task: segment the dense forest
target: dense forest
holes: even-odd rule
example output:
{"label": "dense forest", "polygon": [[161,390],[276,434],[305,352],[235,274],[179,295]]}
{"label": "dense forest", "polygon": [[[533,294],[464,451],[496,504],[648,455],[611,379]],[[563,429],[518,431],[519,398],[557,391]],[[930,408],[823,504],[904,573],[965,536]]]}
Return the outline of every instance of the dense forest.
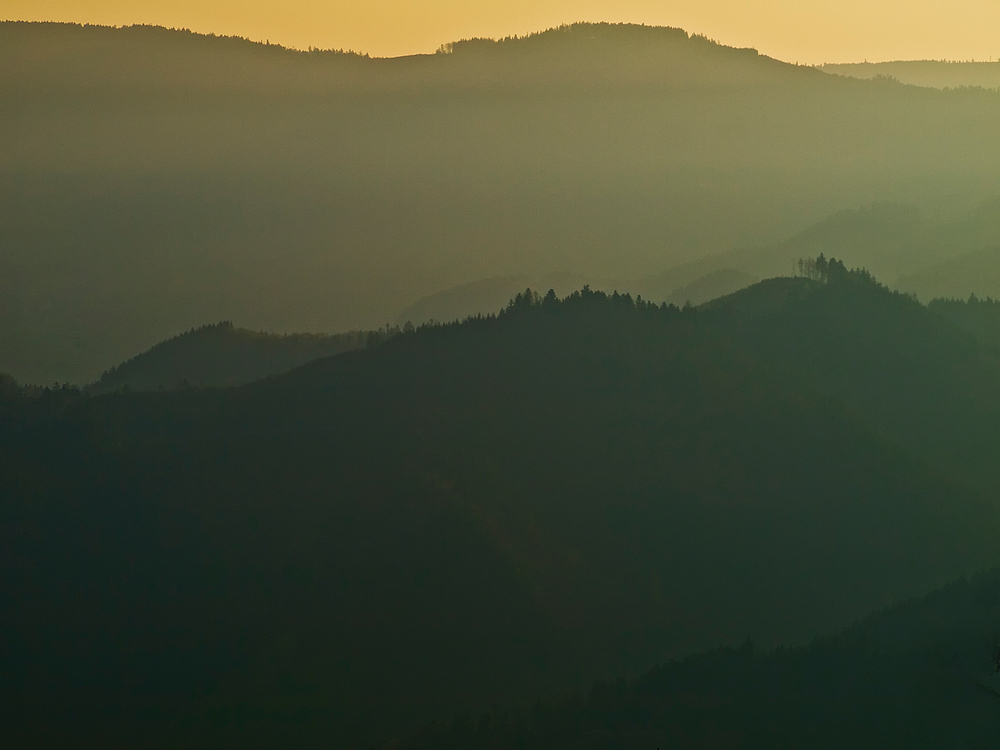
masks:
{"label": "dense forest", "polygon": [[1000,671],[997,666],[1000,601],[1000,575],[996,570],[968,581],[963,579],[926,597],[875,614],[837,635],[819,638],[807,647],[761,650],[748,641],[740,646],[718,649],[658,666],[636,679],[595,683],[587,692],[536,704],[530,711],[510,712],[490,711],[428,726],[403,740],[385,745],[393,750],[441,749],[562,748],[586,749],[634,747],[707,748],[842,747],[991,748],[1000,729]]}
{"label": "dense forest", "polygon": [[[595,289],[626,288],[658,302],[713,271],[731,269],[759,279],[788,271],[793,252],[776,268],[725,263],[642,287],[638,282],[733,249],[771,247],[838,213],[883,201],[917,208],[934,227],[963,220],[996,194],[1000,95],[986,90],[938,90],[828,74],[668,28],[582,23],[502,42],[471,40],[444,46],[439,54],[386,59],[336,52],[299,52],[270,45],[153,27],[120,28],[0,22],[0,368],[27,383],[92,382],[111,364],[208,321],[230,320],[249,329],[280,333],[378,329],[427,296],[484,279],[565,274]],[[960,247],[940,241],[888,268],[838,247],[810,249],[867,266],[888,282],[953,257]],[[1000,295],[1000,288],[930,290],[930,296]],[[971,252],[1000,243],[997,239],[961,248]]]}
{"label": "dense forest", "polygon": [[[616,710],[636,717],[636,737],[663,737],[663,718],[691,700],[710,723],[691,730],[691,746],[716,746],[713,731],[759,738],[769,727],[747,723],[765,701],[782,702],[804,671],[818,670],[815,695],[784,705],[784,711],[819,711],[824,722],[858,711],[860,728],[883,705],[887,723],[938,698],[992,727],[939,658],[947,639],[866,654],[853,636],[802,650],[816,635],[847,627],[867,613],[1000,563],[996,545],[1000,353],[957,318],[881,286],[871,275],[820,255],[796,277],[770,279],[695,309],[584,289],[563,298],[524,291],[498,314],[410,330],[242,387],[86,394],[72,388],[18,387],[8,378],[0,389],[0,470],[4,491],[0,532],[2,699],[11,710],[2,730],[12,746],[361,746],[405,736],[433,719],[495,710],[513,716],[541,698],[575,731],[592,731],[594,747],[615,746]],[[714,652],[593,693],[593,680],[640,675],[652,665],[751,639],[760,650]],[[995,635],[992,623],[970,618],[961,651]],[[551,725],[543,713],[524,725],[535,747]],[[913,724],[948,731],[944,709]],[[798,743],[809,729],[800,716],[781,737]],[[486,722],[487,746],[509,743]],[[961,662],[981,675],[983,655]],[[654,696],[637,709],[645,684]],[[917,672],[928,681],[904,687]],[[868,705],[865,690],[885,699]]]}

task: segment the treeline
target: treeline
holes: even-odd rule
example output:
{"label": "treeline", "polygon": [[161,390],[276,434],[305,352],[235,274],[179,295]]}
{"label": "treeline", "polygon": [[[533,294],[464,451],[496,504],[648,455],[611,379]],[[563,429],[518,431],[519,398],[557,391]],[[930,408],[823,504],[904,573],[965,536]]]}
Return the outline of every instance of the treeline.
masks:
{"label": "treeline", "polygon": [[465,39],[442,45],[437,54],[470,53],[500,51],[516,51],[565,48],[569,46],[600,42],[618,44],[623,42],[645,44],[676,44],[691,41],[707,41],[704,36],[695,35],[690,37],[684,29],[619,23],[577,23],[562,25],[554,28],[521,36],[509,36],[501,39],[481,38]]}
{"label": "treeline", "polygon": [[304,56],[330,58],[369,58],[368,54],[338,49],[323,49],[311,47],[304,51],[273,44],[269,40],[262,42],[234,35],[194,32],[185,28],[168,28],[156,25],[140,24],[113,26],[94,24],[62,23],[28,21],[0,20],[2,33],[9,34],[24,30],[45,35],[54,41],[77,42],[82,34],[89,39],[106,41],[124,38],[146,44],[157,45],[166,42],[180,52],[187,48],[209,45],[217,49],[245,52],[260,52],[296,57]]}

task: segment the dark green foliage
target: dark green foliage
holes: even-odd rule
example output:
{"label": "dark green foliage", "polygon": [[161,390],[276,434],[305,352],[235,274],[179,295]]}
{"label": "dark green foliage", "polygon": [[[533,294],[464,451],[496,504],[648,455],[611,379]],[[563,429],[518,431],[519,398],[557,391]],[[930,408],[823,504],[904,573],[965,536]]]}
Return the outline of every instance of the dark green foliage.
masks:
{"label": "dark green foliage", "polygon": [[908,296],[878,286],[865,271],[851,271],[839,281],[821,285],[811,297],[791,297],[783,310],[762,321],[759,330],[750,334],[791,377],[791,382],[806,382],[846,403],[874,427],[909,449],[919,449],[924,460],[937,465],[949,464],[956,475],[989,489],[998,478],[991,445],[1000,413],[1000,395],[995,388],[997,355],[978,347],[975,339]]}
{"label": "dark green foliage", "polygon": [[1000,680],[994,664],[1000,625],[1000,573],[995,571],[950,585],[929,596],[874,615],[834,637],[820,639],[807,648],[760,650],[748,642],[739,648],[724,648],[658,666],[635,680],[596,683],[585,696],[541,703],[520,716],[485,712],[477,722],[464,718],[426,728],[405,740],[387,745],[391,750],[532,748],[590,750],[630,747],[699,748],[854,747],[993,748],[1000,725]]}
{"label": "dark green foliage", "polygon": [[826,282],[804,278],[769,280],[698,312],[585,289],[564,299],[525,291],[500,314],[393,335],[382,345],[316,360],[292,372],[239,388],[87,396],[65,388],[15,392],[2,427],[0,583],[8,604],[0,613],[4,702],[16,708],[3,730],[19,745],[349,746],[377,740],[437,717],[507,707],[586,686],[599,676],[635,674],[662,660],[750,637],[767,648],[842,627],[870,610],[996,562],[1000,515],[991,498],[998,430],[991,384],[1000,377],[997,358],[916,302],[830,260]]}

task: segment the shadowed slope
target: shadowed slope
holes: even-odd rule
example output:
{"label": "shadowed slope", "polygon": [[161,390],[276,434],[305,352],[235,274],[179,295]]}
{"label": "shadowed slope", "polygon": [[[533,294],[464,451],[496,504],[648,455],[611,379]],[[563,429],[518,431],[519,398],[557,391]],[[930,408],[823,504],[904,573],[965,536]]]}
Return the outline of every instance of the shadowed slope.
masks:
{"label": "shadowed slope", "polygon": [[[635,673],[664,658],[752,637],[764,645],[800,640],[845,624],[874,608],[996,561],[997,508],[975,489],[993,480],[997,410],[979,389],[998,378],[998,362],[913,301],[847,272],[824,280],[777,280],[800,289],[783,303],[687,312],[584,290],[563,301],[522,294],[501,316],[403,334],[378,347],[325,358],[281,376],[237,389],[80,397],[69,391],[4,396],[0,459],[4,486],[0,575],[11,604],[2,616],[5,679],[21,721],[4,728],[21,740],[139,744],[351,746],[438,716],[520,702],[614,674]],[[968,405],[975,398],[978,451],[964,455]],[[922,399],[927,414],[910,419],[913,398]]]}
{"label": "shadowed slope", "polygon": [[996,670],[997,616],[1000,611],[1000,575],[994,571],[967,581],[963,579],[925,597],[870,616],[838,635],[817,640],[809,648],[763,651],[748,643],[737,649],[721,649],[657,667],[633,681],[595,684],[586,696],[537,704],[529,714],[484,713],[478,720],[457,719],[448,726],[429,727],[408,740],[390,745],[395,750],[455,747],[469,750],[515,748],[619,748],[623,747],[742,748],[799,746],[821,748],[904,746],[908,748],[992,748],[1000,725],[1000,676]]}

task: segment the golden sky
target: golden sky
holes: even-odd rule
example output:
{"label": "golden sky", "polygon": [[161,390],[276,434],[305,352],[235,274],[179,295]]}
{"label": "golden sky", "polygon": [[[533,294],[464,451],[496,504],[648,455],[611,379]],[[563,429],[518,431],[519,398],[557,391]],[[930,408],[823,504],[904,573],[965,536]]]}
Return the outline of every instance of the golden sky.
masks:
{"label": "golden sky", "polygon": [[621,21],[681,27],[735,46],[752,46],[764,53],[787,61],[809,63],[903,59],[1000,59],[1000,0],[717,0],[0,0],[0,19],[72,21],[113,25],[148,23],[265,40],[296,47],[348,48],[383,57],[433,51],[442,43],[468,37],[521,34],[575,21]]}

